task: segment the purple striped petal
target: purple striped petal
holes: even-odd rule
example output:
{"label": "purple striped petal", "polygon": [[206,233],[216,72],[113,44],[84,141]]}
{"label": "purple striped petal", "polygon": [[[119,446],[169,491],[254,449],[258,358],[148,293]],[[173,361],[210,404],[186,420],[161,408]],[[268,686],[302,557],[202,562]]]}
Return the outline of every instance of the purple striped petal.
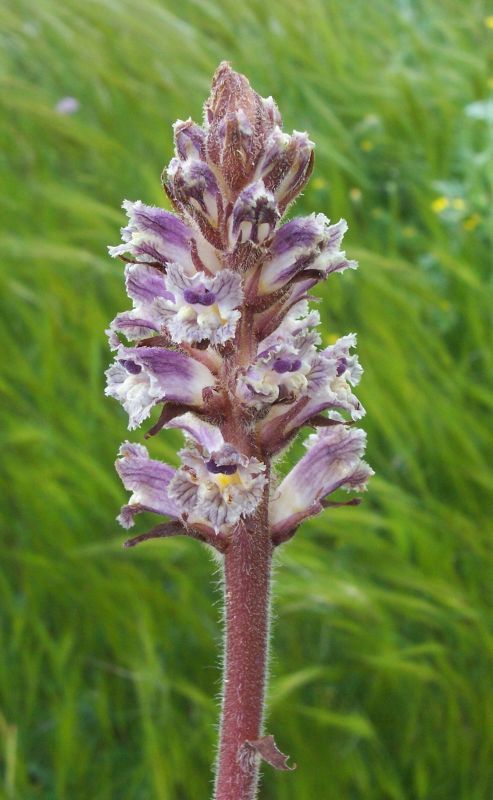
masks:
{"label": "purple striped petal", "polygon": [[179,263],[185,268],[193,271],[194,267],[191,256],[191,240],[194,232],[177,216],[160,208],[145,205],[140,201],[133,202],[126,200],[122,205],[126,212],[129,219],[128,225],[122,229],[123,244],[108,248],[110,254],[114,257],[129,254],[133,257],[139,257],[143,261],[155,261],[164,265],[172,261]]}
{"label": "purple striped petal", "polygon": [[168,165],[166,187],[168,192],[180,209],[190,215],[199,225],[204,235],[214,244],[220,244],[216,229],[219,223],[223,211],[222,196],[215,175],[207,164],[200,159],[190,158],[184,161],[176,157]]}
{"label": "purple striped petal", "polygon": [[224,440],[219,428],[201,419],[192,413],[188,412],[170,421],[166,426],[168,428],[176,428],[181,430],[198,444],[207,450],[209,454],[221,449],[224,444]]}
{"label": "purple striped petal", "polygon": [[143,304],[150,305],[158,297],[173,297],[166,289],[165,277],[164,273],[154,267],[143,264],[127,264],[125,268],[125,282],[127,294],[137,305]]}
{"label": "purple striped petal", "polygon": [[288,206],[302,190],[310,177],[313,166],[313,154],[314,144],[305,133],[294,131],[292,137],[282,132],[278,126],[273,131],[256,168],[256,176],[263,180],[267,189],[273,193],[283,214]]}
{"label": "purple striped petal", "polygon": [[369,468],[364,468],[361,460],[366,444],[366,433],[360,429],[352,428],[340,424],[322,430],[308,437],[306,444],[308,451],[285,478],[273,496],[270,508],[270,522],[275,527],[285,525],[287,520],[310,510],[338,488],[361,489],[366,482],[363,475],[370,476]]}
{"label": "purple striped petal", "polygon": [[177,120],[173,126],[176,155],[183,160],[190,158],[203,158],[205,141],[205,130],[189,119],[185,121]]}
{"label": "purple striped petal", "polygon": [[116,362],[106,371],[107,380],[106,395],[113,397],[121,403],[129,416],[129,429],[135,429],[148,417],[153,406],[163,401],[175,402],[199,407],[203,404],[202,391],[215,383],[214,375],[202,364],[178,352],[159,347],[144,347],[126,348],[122,347],[118,350]]}
{"label": "purple striped petal", "polygon": [[341,271],[347,268],[356,268],[356,263],[345,258],[345,254],[339,250],[347,225],[344,219],[332,225],[324,214],[313,214],[308,217],[295,219],[285,224],[275,234],[270,247],[271,256],[263,266],[259,283],[259,293],[263,294],[275,291],[294,279],[303,280],[304,273],[315,283],[320,279],[335,271]]}
{"label": "purple striped petal", "polygon": [[121,445],[119,453],[120,458],[114,463],[125,488],[132,493],[128,504],[122,507],[118,520],[125,529],[133,526],[135,515],[143,511],[147,511],[176,518],[180,515],[179,509],[168,494],[168,486],[177,471],[173,467],[159,461],[150,459],[147,449],[143,445],[126,442]]}
{"label": "purple striped petal", "polygon": [[118,338],[114,339],[113,336],[117,333],[123,333],[126,338],[131,341],[137,340],[148,337],[160,331],[158,323],[149,314],[149,318],[145,318],[139,314],[139,311],[134,310],[120,313],[119,313],[111,323],[108,332],[112,349],[117,349],[121,343]]}

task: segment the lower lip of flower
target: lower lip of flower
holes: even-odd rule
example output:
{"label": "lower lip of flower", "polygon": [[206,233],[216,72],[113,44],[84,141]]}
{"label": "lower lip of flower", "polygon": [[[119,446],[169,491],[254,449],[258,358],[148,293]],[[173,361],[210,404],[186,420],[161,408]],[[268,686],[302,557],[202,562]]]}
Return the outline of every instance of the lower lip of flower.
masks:
{"label": "lower lip of flower", "polygon": [[273,365],[273,369],[276,373],[281,374],[288,372],[294,372],[300,369],[301,365],[301,360],[298,359],[292,360],[288,358],[280,358],[275,361]]}
{"label": "lower lip of flower", "polygon": [[197,291],[189,289],[185,289],[183,296],[185,301],[190,304],[194,304],[206,306],[212,306],[216,301],[216,297],[215,293],[207,290]]}
{"label": "lower lip of flower", "polygon": [[206,464],[208,471],[214,474],[220,474],[230,476],[237,472],[237,464],[224,464],[226,465],[217,464],[214,459],[210,459]]}

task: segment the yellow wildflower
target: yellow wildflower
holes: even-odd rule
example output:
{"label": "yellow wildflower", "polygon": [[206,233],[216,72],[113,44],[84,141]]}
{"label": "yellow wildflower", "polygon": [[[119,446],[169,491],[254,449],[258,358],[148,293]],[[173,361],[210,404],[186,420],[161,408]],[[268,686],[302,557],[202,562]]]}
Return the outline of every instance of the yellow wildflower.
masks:
{"label": "yellow wildflower", "polygon": [[374,143],[370,140],[369,139],[365,139],[361,142],[360,146],[363,151],[367,152],[371,151],[374,147]]}
{"label": "yellow wildflower", "polygon": [[312,187],[316,190],[320,190],[326,188],[327,184],[327,181],[323,178],[321,177],[317,177],[313,179],[311,183]]}
{"label": "yellow wildflower", "polygon": [[484,22],[485,26],[489,29],[493,29],[493,15],[488,15],[484,20]]}
{"label": "yellow wildflower", "polygon": [[362,190],[357,187],[352,187],[349,192],[349,196],[352,201],[356,203],[360,202],[362,198]]}
{"label": "yellow wildflower", "polygon": [[449,207],[450,203],[449,199],[447,197],[441,196],[432,201],[431,208],[436,214],[440,214],[444,211]]}

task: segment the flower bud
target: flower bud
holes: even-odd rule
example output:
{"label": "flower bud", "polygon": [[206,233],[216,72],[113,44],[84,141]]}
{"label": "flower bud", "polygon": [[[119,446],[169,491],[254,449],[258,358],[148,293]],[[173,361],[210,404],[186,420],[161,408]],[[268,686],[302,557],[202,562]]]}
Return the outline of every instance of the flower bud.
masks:
{"label": "flower bud", "polygon": [[179,207],[197,221],[204,235],[215,244],[216,238],[210,228],[216,229],[222,212],[222,203],[221,194],[215,176],[206,163],[200,160],[191,158],[181,161],[177,158],[173,158],[168,168],[166,187],[171,197]]}
{"label": "flower bud", "polygon": [[261,151],[279,116],[271,97],[265,100],[254,91],[245,77],[233,71],[227,62],[223,62],[219,67],[213,79],[211,95],[205,106],[205,119],[209,125],[206,144],[207,159],[220,169],[229,188],[234,191],[241,189],[252,174]]}
{"label": "flower bud", "polygon": [[292,136],[283,133],[278,126],[273,132],[256,169],[256,175],[263,180],[265,185],[274,195],[283,214],[287,207],[303,189],[311,174],[313,166],[313,144],[306,133],[294,132]]}
{"label": "flower bud", "polygon": [[281,218],[272,193],[266,190],[262,181],[258,181],[242,191],[235,204],[230,219],[230,231],[229,235],[231,247],[249,241],[255,244],[261,244],[270,238],[276,225]]}
{"label": "flower bud", "polygon": [[190,158],[202,158],[204,150],[205,134],[204,130],[189,118],[187,121],[178,120],[173,124],[176,156],[183,160]]}

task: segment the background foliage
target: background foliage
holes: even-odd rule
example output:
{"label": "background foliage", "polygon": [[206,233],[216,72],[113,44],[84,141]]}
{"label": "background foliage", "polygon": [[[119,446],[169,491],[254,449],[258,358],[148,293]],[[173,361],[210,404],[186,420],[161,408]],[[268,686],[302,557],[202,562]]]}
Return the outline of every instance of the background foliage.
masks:
{"label": "background foliage", "polygon": [[[199,117],[212,72],[223,57],[247,74],[260,93],[277,97],[287,129],[308,130],[317,144],[316,174],[295,212],[321,211],[349,220],[348,253],[360,260],[360,271],[331,278],[319,294],[327,338],[356,329],[366,374],[359,393],[368,410],[369,460],[378,472],[362,507],[331,511],[306,526],[278,558],[269,730],[299,765],[293,774],[264,773],[263,798],[282,800],[487,800],[493,796],[491,433],[491,207],[493,99],[493,12],[474,0],[364,0],[298,0],[237,2],[233,0],[85,0],[9,0],[0,10],[2,115],[1,358],[2,531],[0,705],[1,796],[10,800],[176,800],[209,796],[217,711],[219,619],[216,567],[199,544],[177,540],[125,552],[115,516],[124,496],[111,464],[126,432],[124,413],[103,395],[103,371],[109,359],[103,328],[125,304],[121,266],[107,258],[105,246],[118,241],[123,197],[163,204],[158,175],[171,154],[171,123],[178,117]],[[170,434],[151,444],[152,454],[173,459],[177,440]],[[69,116],[54,109],[63,96],[76,97],[81,108]]]}

